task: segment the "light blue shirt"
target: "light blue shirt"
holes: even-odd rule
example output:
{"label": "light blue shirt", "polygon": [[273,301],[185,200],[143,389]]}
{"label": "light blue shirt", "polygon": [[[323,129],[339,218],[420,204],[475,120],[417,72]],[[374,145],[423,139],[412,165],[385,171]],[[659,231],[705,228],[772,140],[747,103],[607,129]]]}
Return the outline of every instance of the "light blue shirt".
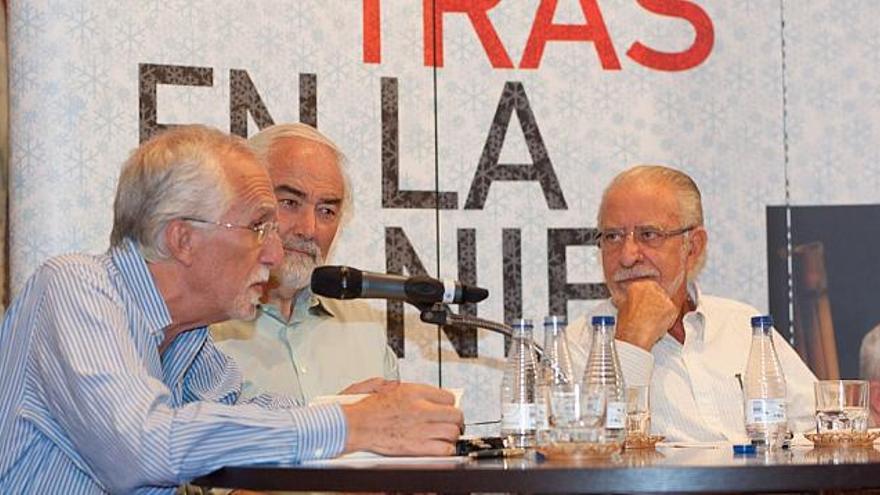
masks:
{"label": "light blue shirt", "polygon": [[339,455],[344,447],[346,432],[344,416],[339,407],[291,408],[292,399],[260,395],[249,404],[235,405],[240,393],[240,373],[227,357],[215,348],[205,327],[180,334],[160,356],[158,349],[171,316],[143,259],[131,241],[100,256],[68,255],[49,260],[31,277],[7,313],[0,331],[0,465],[0,493],[95,493],[108,492],[172,493],[175,486],[226,465],[268,462],[288,462]]}
{"label": "light blue shirt", "polygon": [[243,397],[255,397],[263,391],[291,396],[306,404],[316,396],[336,394],[353,383],[374,377],[399,380],[398,360],[387,344],[384,320],[385,314],[360,301],[340,301],[318,297],[306,289],[297,294],[290,320],[286,321],[276,306],[265,304],[258,307],[258,317],[252,321],[230,321],[210,326],[213,338],[219,348],[234,359],[242,371],[244,382],[242,391]]}

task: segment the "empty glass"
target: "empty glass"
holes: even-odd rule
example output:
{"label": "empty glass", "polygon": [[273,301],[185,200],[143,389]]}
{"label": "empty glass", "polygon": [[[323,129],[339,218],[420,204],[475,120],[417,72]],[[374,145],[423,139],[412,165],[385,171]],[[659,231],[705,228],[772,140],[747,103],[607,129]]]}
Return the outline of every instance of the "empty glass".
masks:
{"label": "empty glass", "polygon": [[645,385],[629,386],[626,388],[627,410],[626,423],[627,435],[637,437],[646,437],[650,435],[650,424],[651,420],[649,394],[649,387]]}
{"label": "empty glass", "polygon": [[863,380],[821,380],[814,384],[816,407],[816,424],[818,433],[861,433],[867,431],[868,423],[868,399],[869,389],[868,382]]}

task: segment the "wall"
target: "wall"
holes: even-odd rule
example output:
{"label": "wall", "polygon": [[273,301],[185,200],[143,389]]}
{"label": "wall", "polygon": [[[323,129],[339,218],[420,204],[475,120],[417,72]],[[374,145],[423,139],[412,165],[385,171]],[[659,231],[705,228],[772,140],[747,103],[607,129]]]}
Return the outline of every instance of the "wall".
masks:
{"label": "wall", "polygon": [[[165,125],[199,122],[247,135],[272,122],[313,121],[349,154],[356,215],[339,240],[332,261],[374,271],[417,272],[456,278],[488,287],[492,296],[475,309],[479,317],[509,321],[519,315],[539,319],[551,312],[577,317],[604,293],[592,239],[597,205],[603,185],[618,172],[636,163],[665,163],[689,172],[702,188],[710,243],[709,261],[701,280],[704,291],[743,300],[767,311],[766,205],[873,202],[879,174],[877,117],[880,113],[878,4],[870,0],[785,2],[704,0],[575,1],[315,0],[245,2],[202,0],[154,2],[131,1],[35,0],[10,4],[11,170],[10,181],[11,289],[17,291],[40,261],[59,252],[106,249],[115,181],[122,161],[139,140]],[[486,332],[450,338],[419,322],[416,312],[391,304],[389,336],[403,354],[403,377],[464,388],[467,421],[497,420],[503,338]]]}

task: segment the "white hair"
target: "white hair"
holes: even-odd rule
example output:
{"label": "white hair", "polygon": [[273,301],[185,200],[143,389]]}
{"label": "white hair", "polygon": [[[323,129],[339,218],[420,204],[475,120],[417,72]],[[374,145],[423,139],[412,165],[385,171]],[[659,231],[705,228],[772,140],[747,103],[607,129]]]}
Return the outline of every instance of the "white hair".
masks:
{"label": "white hair", "polygon": [[297,138],[312,141],[323,145],[329,148],[336,158],[337,166],[343,181],[343,188],[342,209],[343,219],[348,219],[353,213],[353,203],[349,178],[346,170],[347,158],[339,147],[325,135],[312,126],[302,123],[287,123],[283,124],[276,124],[263,129],[248,139],[248,144],[257,156],[266,164],[272,149],[279,141],[290,138]]}
{"label": "white hair", "polygon": [[[640,182],[669,185],[674,191],[679,202],[679,216],[682,223],[681,227],[690,227],[703,226],[704,222],[701,195],[700,191],[693,179],[682,171],[661,165],[639,165],[626,170],[617,175],[604,190],[597,217],[597,224],[602,229],[602,220],[606,199],[611,190],[625,183],[634,182]],[[688,274],[687,278],[689,282],[695,279],[705,265],[707,250],[704,248],[693,269]],[[689,242],[689,232],[684,236]]]}
{"label": "white hair", "polygon": [[155,136],[134,150],[124,165],[119,178],[114,206],[114,219],[110,242],[111,246],[118,246],[126,239],[133,240],[147,261],[159,261],[170,257],[164,238],[165,227],[174,219],[189,217],[215,221],[228,209],[235,194],[222,165],[223,158],[232,153],[254,156],[243,139],[203,125],[175,126]]}

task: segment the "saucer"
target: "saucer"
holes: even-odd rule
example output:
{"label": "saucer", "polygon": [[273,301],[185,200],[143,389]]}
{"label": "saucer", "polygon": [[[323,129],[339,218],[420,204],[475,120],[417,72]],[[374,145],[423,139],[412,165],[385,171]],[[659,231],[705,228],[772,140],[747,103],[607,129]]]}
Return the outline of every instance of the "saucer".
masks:
{"label": "saucer", "polygon": [[880,438],[880,431],[874,431],[872,432],[834,432],[812,433],[805,433],[803,436],[813,443],[815,447],[872,447],[875,439]]}
{"label": "saucer", "polygon": [[625,448],[628,449],[651,449],[655,448],[657,443],[663,441],[666,437],[659,435],[649,435],[640,434],[636,435],[628,435],[626,439]]}
{"label": "saucer", "polygon": [[548,459],[600,458],[608,457],[621,452],[621,443],[573,442],[558,442],[538,447],[537,451]]}

